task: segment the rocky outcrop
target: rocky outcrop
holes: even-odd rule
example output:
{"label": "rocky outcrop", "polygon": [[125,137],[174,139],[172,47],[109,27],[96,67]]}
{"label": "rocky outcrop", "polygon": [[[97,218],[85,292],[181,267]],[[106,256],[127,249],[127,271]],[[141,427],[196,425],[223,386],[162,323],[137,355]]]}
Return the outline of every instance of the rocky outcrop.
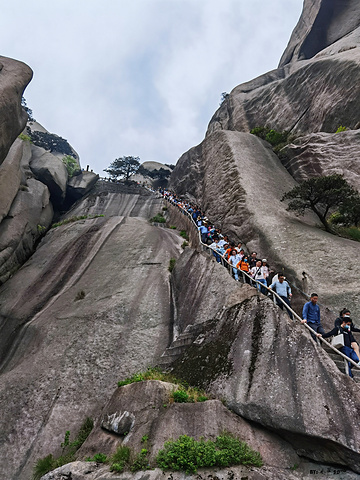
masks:
{"label": "rocky outcrop", "polygon": [[25,127],[27,120],[27,115],[25,111],[21,106],[21,100],[24,89],[30,81],[32,77],[32,71],[28,66],[21,62],[15,60],[0,56],[0,115],[1,119],[0,130],[0,164],[3,162],[11,146],[17,137]]}
{"label": "rocky outcrop", "polygon": [[302,326],[296,325],[285,314],[281,314],[271,301],[257,296],[251,287],[243,286],[248,293],[247,299],[226,309],[216,321],[208,322],[202,342],[194,342],[183,356],[172,365],[172,372],[194,385],[209,389],[218,397],[224,398],[228,407],[242,417],[267,427],[276,432],[293,445],[299,455],[321,463],[342,464],[360,472],[360,438],[357,426],[359,421],[357,408],[360,398],[359,386],[348,377],[341,373],[321,348],[316,345]]}
{"label": "rocky outcrop", "polygon": [[[127,196],[101,195],[103,218],[87,219],[60,226],[49,231],[29,261],[0,288],[0,372],[0,402],[2,409],[0,449],[7,461],[0,463],[0,478],[28,480],[35,461],[51,452],[61,453],[60,445],[66,431],[76,432],[86,416],[96,417],[112,394],[118,380],[155,363],[170,342],[171,303],[168,266],[170,258],[179,256],[183,239],[172,230],[152,227],[146,215],[152,216],[161,211],[162,201],[145,191],[145,199],[140,194]],[[117,216],[108,215],[107,208],[117,210]]]}
{"label": "rocky outcrop", "polygon": [[360,129],[356,130],[349,130],[333,134],[329,134],[320,132],[300,137],[285,147],[281,152],[281,160],[283,164],[295,180],[299,182],[314,176],[336,174],[340,174],[354,187],[360,191],[360,163],[358,160],[360,157]]}
{"label": "rocky outcrop", "polygon": [[[253,135],[238,132],[220,131],[207,137],[201,144],[185,153],[179,160],[171,178],[172,186],[179,195],[187,195],[206,211],[209,218],[233,239],[245,242],[249,251],[255,250],[268,259],[272,268],[279,269],[285,266],[287,275],[300,289],[310,293],[313,289],[320,294],[321,302],[330,306],[337,312],[344,305],[348,305],[354,315],[360,314],[358,303],[358,279],[353,273],[358,267],[357,254],[358,246],[357,242],[337,237],[327,233],[319,228],[319,220],[312,215],[297,218],[291,213],[286,211],[286,204],[280,201],[283,194],[294,186],[295,182],[268,145]],[[330,264],[335,271],[342,271],[347,280],[345,284],[339,275],[328,275]],[[308,281],[307,286],[301,282],[304,271]]]}
{"label": "rocky outcrop", "polygon": [[32,146],[32,157],[30,163],[30,167],[36,178],[47,186],[50,192],[52,202],[59,208],[65,199],[68,179],[68,173],[64,164],[60,159],[48,152],[46,152],[43,148]]}
{"label": "rocky outcrop", "polygon": [[305,0],[302,14],[296,27],[293,32],[288,45],[280,61],[280,67],[293,62],[314,57],[317,53],[357,30],[360,23],[360,4],[351,0],[343,0],[339,2],[335,0]]}
{"label": "rocky outcrop", "polygon": [[359,121],[359,88],[357,80],[360,74],[360,47],[327,56],[320,56],[312,60],[299,62],[289,67],[282,67],[251,82],[240,85],[233,90],[214,115],[209,124],[207,136],[218,129],[243,131],[247,132],[258,126],[267,126],[279,131],[287,130],[295,134],[316,132],[320,131],[329,132],[335,132],[340,124],[354,129]]}
{"label": "rocky outcrop", "polygon": [[74,201],[78,200],[91,190],[91,189],[96,183],[99,178],[99,175],[91,172],[83,171],[78,175],[74,176],[69,179],[67,186],[67,195],[70,201]]}

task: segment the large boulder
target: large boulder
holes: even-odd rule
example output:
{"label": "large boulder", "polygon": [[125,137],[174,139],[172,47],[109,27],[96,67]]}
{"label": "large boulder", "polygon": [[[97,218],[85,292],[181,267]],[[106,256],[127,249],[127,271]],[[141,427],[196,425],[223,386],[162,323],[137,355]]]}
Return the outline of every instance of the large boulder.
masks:
{"label": "large boulder", "polygon": [[0,189],[1,193],[0,210],[0,223],[9,211],[14,199],[18,192],[22,178],[20,165],[23,155],[23,142],[16,140],[10,149],[5,161],[0,166]]}
{"label": "large boulder", "polygon": [[96,183],[99,178],[99,175],[92,172],[83,171],[78,175],[74,176],[69,179],[67,186],[67,196],[70,201],[74,201],[78,200],[91,190]]}
{"label": "large boulder", "polygon": [[62,160],[41,148],[34,146],[32,148],[32,157],[30,163],[30,167],[36,178],[47,186],[50,192],[52,203],[59,208],[65,198],[68,178],[68,173],[66,167],[62,161]]}
{"label": "large boulder", "polygon": [[36,241],[48,228],[52,220],[53,212],[48,189],[44,184],[34,179],[28,179],[27,184],[23,189],[19,190],[15,198],[7,215],[0,224],[0,284],[4,282],[16,272],[19,268],[29,257],[33,252]]}
{"label": "large boulder", "polygon": [[[159,450],[163,448],[165,442],[171,439],[175,440],[182,435],[187,435],[197,439],[204,438],[213,440],[225,431],[246,441],[252,449],[260,452],[266,466],[282,468],[286,465],[293,465],[300,462],[299,457],[287,442],[258,426],[252,425],[245,420],[231,412],[218,400],[209,400],[205,402],[178,404],[171,401],[171,393],[179,388],[171,383],[156,381],[146,381],[124,386],[117,389],[110,400],[104,408],[101,418],[78,453],[78,458],[85,458],[91,456],[100,451],[108,455],[114,453],[119,445],[126,445],[134,452],[140,451],[144,447],[142,439],[147,436],[150,449],[149,459],[154,464],[155,458]],[[125,413],[132,417],[132,421],[127,431],[123,432],[109,432],[107,424],[109,418],[119,417]]]}
{"label": "large boulder", "polygon": [[0,56],[0,115],[1,119],[0,128],[0,164],[3,162],[11,146],[17,137],[25,127],[27,120],[27,114],[21,105],[21,99],[25,88],[32,78],[32,71],[28,66],[21,62],[15,60]]}
{"label": "large boulder", "polygon": [[185,379],[192,384],[210,389],[213,394],[226,400],[227,406],[242,417],[267,427],[272,431],[278,433],[292,445],[300,455],[318,462],[346,465],[355,471],[360,473],[360,433],[357,427],[360,419],[358,408],[360,397],[359,387],[351,378],[341,373],[321,347],[317,346],[303,326],[295,324],[268,299],[251,293],[251,287],[243,286],[248,293],[248,299],[225,309],[220,317],[209,323],[204,329],[203,341],[193,343],[182,357],[172,365],[172,373]]}

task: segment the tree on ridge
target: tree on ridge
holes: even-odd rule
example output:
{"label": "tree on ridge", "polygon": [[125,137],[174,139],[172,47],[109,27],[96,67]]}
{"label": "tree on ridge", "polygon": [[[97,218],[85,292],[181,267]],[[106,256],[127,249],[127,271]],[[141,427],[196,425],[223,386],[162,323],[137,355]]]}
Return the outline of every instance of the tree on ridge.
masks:
{"label": "tree on ridge", "polygon": [[103,170],[106,172],[114,179],[121,178],[125,179],[125,182],[129,180],[130,176],[137,172],[140,166],[140,158],[132,156],[124,156],[116,159],[110,164],[108,168]]}

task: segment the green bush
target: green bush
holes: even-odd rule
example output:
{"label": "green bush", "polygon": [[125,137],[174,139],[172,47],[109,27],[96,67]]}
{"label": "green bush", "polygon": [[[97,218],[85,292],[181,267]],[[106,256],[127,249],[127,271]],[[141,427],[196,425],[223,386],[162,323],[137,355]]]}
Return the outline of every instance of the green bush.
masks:
{"label": "green bush", "polygon": [[145,447],[135,456],[135,458],[130,469],[133,473],[134,472],[141,470],[145,470],[150,469],[150,467],[148,457],[148,451]]}
{"label": "green bush", "polygon": [[107,461],[107,455],[106,455],[102,453],[98,453],[91,457],[86,458],[86,461],[93,461],[97,463],[106,463]]}
{"label": "green bush", "polygon": [[37,460],[37,461],[34,467],[32,479],[35,480],[40,480],[41,477],[55,468],[55,460],[52,454],[49,454],[49,455],[43,458]]}
{"label": "green bush", "polygon": [[344,126],[339,126],[336,131],[335,133],[338,133],[348,130],[348,128]]}
{"label": "green bush", "polygon": [[246,443],[228,434],[225,434],[217,437],[215,441],[201,439],[197,441],[191,437],[184,435],[175,441],[169,441],[165,443],[164,449],[160,450],[156,458],[157,465],[164,470],[184,471],[187,473],[196,473],[198,468],[215,466],[222,467],[240,464],[249,466],[250,465],[261,467],[263,464],[260,454],[251,449]]}
{"label": "green bush", "polygon": [[75,175],[73,174],[80,172],[80,168],[75,158],[71,155],[65,155],[62,160],[64,164],[66,167],[69,177],[71,177]]}
{"label": "green bush", "polygon": [[184,390],[177,390],[172,393],[172,397],[176,403],[186,403],[189,401],[189,397],[188,393]]}
{"label": "green bush", "polygon": [[185,240],[189,240],[189,238],[187,232],[185,230],[181,230],[180,232],[180,236],[184,238]]}
{"label": "green bush", "polygon": [[176,259],[174,258],[170,258],[168,270],[170,271],[168,272],[172,272],[175,267],[176,261]]}
{"label": "green bush", "polygon": [[44,475],[50,471],[61,466],[76,460],[76,452],[84,442],[90,433],[93,427],[93,421],[91,418],[87,417],[81,426],[79,431],[74,441],[70,443],[70,431],[66,431],[63,442],[61,443],[62,455],[56,458],[51,454],[41,459],[37,460],[33,470],[33,480],[39,480]]}
{"label": "green bush", "polygon": [[279,132],[273,129],[266,127],[256,127],[249,132],[270,143],[272,146],[277,148],[285,146],[289,139],[289,132],[285,131],[283,132]]}
{"label": "green bush", "polygon": [[152,217],[150,220],[151,223],[166,223],[166,219],[164,218],[163,214],[159,212],[156,216]]}
{"label": "green bush", "polygon": [[30,141],[28,142],[32,143],[30,136],[22,133],[18,136],[21,140],[26,141]]}
{"label": "green bush", "polygon": [[189,245],[188,241],[184,240],[184,241],[181,246],[184,250],[185,248],[185,247]]}
{"label": "green bush", "polygon": [[170,226],[170,229],[176,230],[177,227],[175,226]]}

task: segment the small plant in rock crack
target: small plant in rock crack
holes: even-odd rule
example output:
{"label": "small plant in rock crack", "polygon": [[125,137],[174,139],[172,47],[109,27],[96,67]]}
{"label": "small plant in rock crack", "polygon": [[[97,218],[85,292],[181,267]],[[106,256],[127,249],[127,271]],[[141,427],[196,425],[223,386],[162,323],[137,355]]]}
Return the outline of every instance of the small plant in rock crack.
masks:
{"label": "small plant in rock crack", "polygon": [[86,295],[84,290],[80,290],[76,295],[75,297],[75,301],[81,300],[85,298]]}

